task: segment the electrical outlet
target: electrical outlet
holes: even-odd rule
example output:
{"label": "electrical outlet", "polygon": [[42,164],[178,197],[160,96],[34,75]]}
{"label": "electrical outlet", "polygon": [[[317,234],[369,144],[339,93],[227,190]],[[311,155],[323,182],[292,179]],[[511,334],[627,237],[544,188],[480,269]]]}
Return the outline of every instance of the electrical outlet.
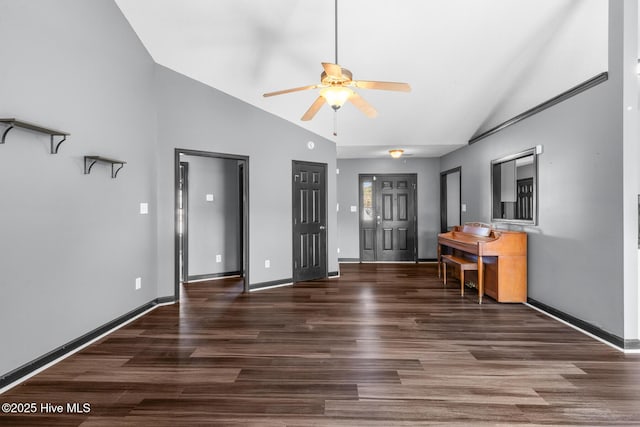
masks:
{"label": "electrical outlet", "polygon": [[135,280],[135,289],[137,290],[141,289],[142,284],[141,281],[142,280],[141,277],[137,277]]}
{"label": "electrical outlet", "polygon": [[265,260],[265,264],[264,262],[265,268],[270,268],[270,260]]}
{"label": "electrical outlet", "polygon": [[217,255],[216,256],[216,262],[219,263],[221,262],[222,258],[220,254],[219,254]]}

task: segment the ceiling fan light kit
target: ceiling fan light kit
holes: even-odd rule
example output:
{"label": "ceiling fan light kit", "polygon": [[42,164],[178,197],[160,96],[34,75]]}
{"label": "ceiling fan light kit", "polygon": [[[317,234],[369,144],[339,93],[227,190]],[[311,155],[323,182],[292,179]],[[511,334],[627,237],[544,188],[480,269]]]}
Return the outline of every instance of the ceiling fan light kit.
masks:
{"label": "ceiling fan light kit", "polygon": [[388,151],[391,157],[395,159],[399,158],[403,155],[404,151],[405,150],[399,149],[393,149]]}
{"label": "ceiling fan light kit", "polygon": [[337,110],[343,106],[344,104],[354,93],[352,90],[344,86],[331,86],[320,90],[319,94],[323,97],[332,109]]}

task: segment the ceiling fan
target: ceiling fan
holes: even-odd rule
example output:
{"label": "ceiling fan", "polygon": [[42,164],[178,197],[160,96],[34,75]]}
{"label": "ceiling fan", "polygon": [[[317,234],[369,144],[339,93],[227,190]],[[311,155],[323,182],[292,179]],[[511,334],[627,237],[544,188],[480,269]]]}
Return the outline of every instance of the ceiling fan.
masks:
{"label": "ceiling fan", "polygon": [[371,89],[408,92],[412,89],[408,83],[353,80],[351,71],[338,65],[337,22],[337,0],[335,0],[335,63],[322,62],[323,70],[319,84],[299,87],[266,93],[262,96],[268,97],[312,89],[320,89],[318,97],[302,117],[302,121],[311,120],[325,103],[329,104],[334,111],[340,109],[344,104],[348,100],[366,115],[371,118],[377,116],[377,111],[352,88]]}

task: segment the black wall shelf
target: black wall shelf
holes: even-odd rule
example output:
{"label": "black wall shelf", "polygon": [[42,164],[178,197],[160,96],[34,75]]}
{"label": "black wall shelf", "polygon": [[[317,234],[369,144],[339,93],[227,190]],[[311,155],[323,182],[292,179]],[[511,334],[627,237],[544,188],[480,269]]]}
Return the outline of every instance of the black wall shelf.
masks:
{"label": "black wall shelf", "polygon": [[[14,128],[21,128],[45,134],[50,135],[51,141],[51,154],[57,154],[60,146],[70,134],[69,133],[48,128],[35,124],[23,121],[13,118],[1,118],[0,123],[8,126],[7,128],[3,133],[0,142],[0,144],[4,144],[6,139],[8,132]],[[56,144],[55,137],[63,137]]]}
{"label": "black wall shelf", "polygon": [[[111,177],[116,178],[119,171],[124,167],[125,161],[107,158],[99,156],[84,156],[84,173],[88,175],[91,171],[91,169],[96,162],[99,162],[111,164]],[[116,170],[115,166],[117,165],[121,165]]]}

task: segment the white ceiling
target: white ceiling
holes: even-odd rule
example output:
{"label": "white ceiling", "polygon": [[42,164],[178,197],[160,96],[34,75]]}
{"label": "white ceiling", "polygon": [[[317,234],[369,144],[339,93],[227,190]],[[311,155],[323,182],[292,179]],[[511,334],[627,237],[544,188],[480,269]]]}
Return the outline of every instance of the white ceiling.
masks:
{"label": "white ceiling", "polygon": [[338,63],[353,72],[354,79],[409,82],[413,91],[406,93],[358,89],[359,93],[378,110],[378,117],[370,120],[348,102],[337,114],[338,137],[333,137],[334,113],[326,104],[311,122],[303,122],[299,119],[318,95],[313,90],[266,98],[261,97],[266,92],[319,83],[322,62],[334,62],[334,0],[115,0],[156,62],[308,129],[337,143],[338,158],[384,157],[390,148],[401,148],[414,157],[437,157],[466,144],[470,138],[606,70],[607,66],[607,0],[340,0],[338,6]]}

